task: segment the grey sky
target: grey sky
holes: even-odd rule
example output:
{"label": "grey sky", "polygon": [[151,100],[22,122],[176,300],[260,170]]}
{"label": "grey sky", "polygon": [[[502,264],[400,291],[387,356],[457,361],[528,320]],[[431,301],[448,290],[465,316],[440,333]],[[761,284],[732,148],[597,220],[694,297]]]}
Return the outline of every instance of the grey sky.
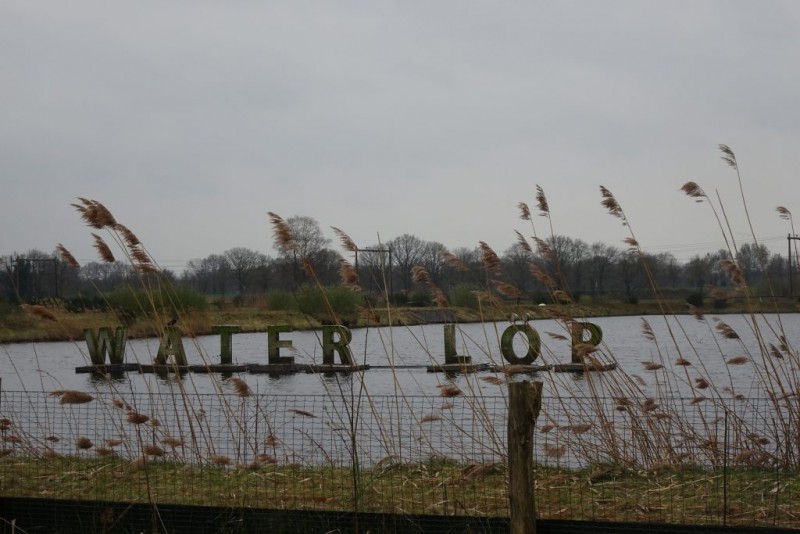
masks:
{"label": "grey sky", "polygon": [[[331,239],[336,225],[363,247],[407,233],[454,248],[486,241],[500,253],[516,241],[514,229],[530,235],[530,225],[518,218],[517,202],[524,201],[535,211],[535,186],[541,184],[549,200],[555,233],[621,246],[628,232],[600,206],[599,184],[614,192],[645,250],[673,253],[680,259],[722,247],[723,240],[709,207],[692,202],[678,188],[693,178],[710,194],[719,189],[737,239],[750,241],[733,170],[720,161],[717,145],[725,142],[737,152],[755,233],[772,249],[785,254],[788,223],[777,218],[775,207],[781,204],[800,215],[800,198],[794,174],[800,166],[800,3],[723,1],[371,2],[110,2],[0,1],[0,255],[63,244],[83,263],[96,260],[89,233],[70,204],[78,196],[99,200],[136,233],[161,265],[181,271],[186,261],[242,245],[274,256],[266,211],[315,217]],[[549,233],[545,218],[534,217],[538,233]]]}

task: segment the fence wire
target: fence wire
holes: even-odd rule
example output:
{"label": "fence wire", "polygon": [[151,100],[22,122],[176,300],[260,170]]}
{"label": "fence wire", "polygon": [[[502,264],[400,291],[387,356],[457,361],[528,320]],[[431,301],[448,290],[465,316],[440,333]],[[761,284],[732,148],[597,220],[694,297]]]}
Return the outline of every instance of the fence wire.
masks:
{"label": "fence wire", "polygon": [[[507,403],[504,397],[449,396],[427,397],[292,395],[255,395],[242,389],[242,395],[163,393],[114,395],[95,393],[2,391],[0,399],[0,492],[3,496],[245,508],[486,517],[508,516],[508,493],[506,461]],[[545,398],[534,436],[537,514],[542,518],[561,519],[800,527],[800,478],[797,474],[797,421],[773,399],[752,399],[723,405],[694,399],[626,400],[611,397]]]}

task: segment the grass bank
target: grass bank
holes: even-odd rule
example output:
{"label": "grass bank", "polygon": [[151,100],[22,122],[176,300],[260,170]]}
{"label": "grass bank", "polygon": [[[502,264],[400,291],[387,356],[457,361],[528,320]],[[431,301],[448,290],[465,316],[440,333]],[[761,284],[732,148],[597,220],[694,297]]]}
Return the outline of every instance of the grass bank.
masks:
{"label": "grass bank", "polygon": [[[431,514],[485,516],[508,516],[507,470],[504,464],[462,464],[437,458],[421,464],[390,464],[377,468],[360,470],[356,479],[347,467],[309,467],[270,464],[271,459],[244,466],[187,465],[159,459],[133,462],[116,457],[96,458],[61,457],[47,458],[16,457],[9,455],[0,460],[0,489],[5,496],[85,500],[109,500],[232,507],[378,512],[397,514]],[[538,516],[543,519],[556,519],[658,522],[696,524],[719,523],[790,527],[800,527],[800,521],[795,504],[800,496],[800,474],[786,473],[777,480],[775,472],[752,469],[709,470],[686,468],[655,472],[628,471],[610,466],[600,465],[578,470],[537,467],[536,478]]]}
{"label": "grass bank", "polygon": [[[612,299],[586,298],[576,304],[538,306],[532,303],[508,303],[478,310],[472,308],[452,307],[445,309],[412,307],[360,308],[354,313],[340,319],[341,323],[352,328],[397,325],[410,325],[450,321],[463,323],[498,320],[503,322],[512,314],[526,314],[533,319],[543,319],[568,317],[641,316],[678,313],[689,313],[686,302],[680,299],[663,300],[642,299],[635,303]],[[59,306],[47,306],[47,316],[16,310],[0,314],[0,343],[43,341],[67,341],[83,339],[83,330],[126,324],[130,338],[159,336],[170,316],[158,317],[148,316],[125,320],[112,312],[70,312]],[[315,329],[332,320],[325,314],[308,314],[295,310],[271,310],[256,306],[235,306],[228,304],[200,311],[188,311],[178,315],[178,324],[187,335],[209,335],[213,325],[230,324],[240,325],[243,332],[262,332],[270,325],[285,324],[297,330]],[[755,299],[749,304],[733,299],[723,308],[704,307],[698,310],[703,313],[717,315],[733,313],[800,313],[800,303],[795,299]]]}

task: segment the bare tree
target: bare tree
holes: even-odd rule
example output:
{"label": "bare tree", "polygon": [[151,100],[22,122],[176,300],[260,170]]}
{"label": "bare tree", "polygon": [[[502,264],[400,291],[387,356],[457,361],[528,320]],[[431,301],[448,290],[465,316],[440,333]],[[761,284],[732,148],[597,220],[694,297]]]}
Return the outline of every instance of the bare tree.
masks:
{"label": "bare tree", "polygon": [[267,258],[265,255],[245,247],[235,247],[224,252],[224,256],[230,267],[231,274],[236,283],[239,294],[244,295],[248,289],[248,282],[258,269],[267,264]]}
{"label": "bare tree", "polygon": [[414,266],[420,264],[425,250],[425,242],[413,235],[408,234],[404,234],[388,242],[388,246],[392,249],[393,260],[397,265],[401,281],[402,289],[407,293],[411,286],[411,271]]}
{"label": "bare tree", "polygon": [[295,215],[285,221],[291,231],[293,240],[292,247],[278,241],[273,245],[281,257],[277,265],[281,266],[288,276],[293,286],[297,287],[302,279],[303,266],[301,262],[307,261],[312,264],[321,260],[327,260],[327,255],[323,253],[330,242],[323,234],[318,222],[312,217]]}
{"label": "bare tree", "polygon": [[184,279],[191,284],[194,289],[205,294],[224,295],[226,290],[227,283],[230,277],[230,264],[225,256],[218,254],[212,254],[205,258],[192,260],[187,263],[186,271],[184,274]]}

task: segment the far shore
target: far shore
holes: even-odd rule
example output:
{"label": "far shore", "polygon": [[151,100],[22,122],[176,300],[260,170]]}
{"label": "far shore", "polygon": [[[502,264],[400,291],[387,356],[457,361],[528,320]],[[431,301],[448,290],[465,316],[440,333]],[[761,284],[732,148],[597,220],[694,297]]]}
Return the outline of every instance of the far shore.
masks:
{"label": "far shore", "polygon": [[[507,303],[487,309],[418,307],[361,308],[357,313],[339,317],[327,313],[307,314],[290,310],[273,311],[255,307],[236,307],[232,305],[206,310],[195,310],[178,314],[177,324],[186,336],[211,335],[213,325],[239,325],[242,332],[265,332],[269,325],[288,325],[297,330],[317,329],[326,324],[342,324],[350,328],[389,326],[405,326],[451,322],[460,323],[491,321],[507,321],[514,315],[532,320],[570,317],[579,319],[594,317],[693,314],[699,317],[727,314],[800,313],[800,302],[796,299],[772,299],[755,297],[750,303],[734,301],[722,308],[709,306],[693,310],[683,300],[670,300],[642,299],[635,303],[613,300],[593,299],[585,303],[540,305],[529,303]],[[0,317],[0,343],[83,340],[85,330],[119,326],[124,323],[111,312],[90,312],[74,313],[48,307],[51,317],[46,318],[19,311]],[[146,316],[125,322],[129,338],[158,337],[171,317]]]}

